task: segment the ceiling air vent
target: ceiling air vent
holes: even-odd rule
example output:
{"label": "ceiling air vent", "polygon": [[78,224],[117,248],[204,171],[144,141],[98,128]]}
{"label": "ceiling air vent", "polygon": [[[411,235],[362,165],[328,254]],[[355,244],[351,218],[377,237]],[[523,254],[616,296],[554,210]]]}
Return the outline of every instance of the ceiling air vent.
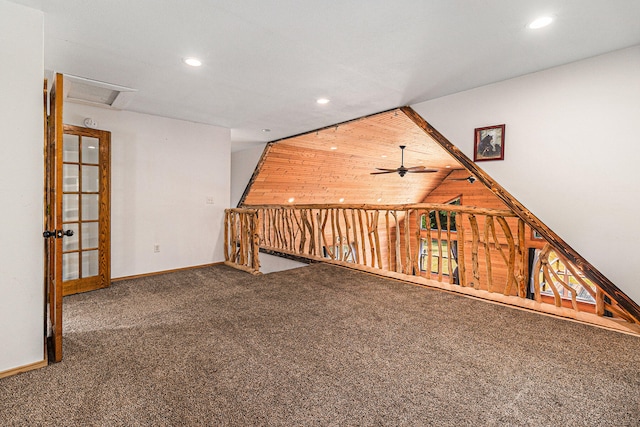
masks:
{"label": "ceiling air vent", "polygon": [[130,88],[80,77],[71,75],[64,75],[64,97],[65,101],[81,103],[117,109],[123,109],[128,105],[137,91],[137,89]]}

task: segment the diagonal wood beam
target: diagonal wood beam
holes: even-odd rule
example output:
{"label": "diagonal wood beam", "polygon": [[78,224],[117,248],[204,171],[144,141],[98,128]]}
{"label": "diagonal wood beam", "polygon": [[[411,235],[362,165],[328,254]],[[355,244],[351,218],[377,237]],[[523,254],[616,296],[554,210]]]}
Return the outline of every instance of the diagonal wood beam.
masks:
{"label": "diagonal wood beam", "polygon": [[435,141],[446,150],[472,174],[488,188],[516,214],[554,246],[557,251],[580,269],[587,278],[598,284],[603,291],[620,305],[636,322],[640,324],[640,306],[630,298],[591,264],[587,261],[554,232],[543,223],[491,177],[481,169],[457,147],[441,134],[410,107],[406,106],[399,109]]}

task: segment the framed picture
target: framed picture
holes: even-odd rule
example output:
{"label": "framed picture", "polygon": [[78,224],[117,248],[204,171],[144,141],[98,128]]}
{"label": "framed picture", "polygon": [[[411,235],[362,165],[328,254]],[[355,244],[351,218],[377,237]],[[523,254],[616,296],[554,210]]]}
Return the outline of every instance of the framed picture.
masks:
{"label": "framed picture", "polygon": [[492,126],[475,129],[474,150],[474,161],[503,160],[504,156],[505,128],[505,124]]}

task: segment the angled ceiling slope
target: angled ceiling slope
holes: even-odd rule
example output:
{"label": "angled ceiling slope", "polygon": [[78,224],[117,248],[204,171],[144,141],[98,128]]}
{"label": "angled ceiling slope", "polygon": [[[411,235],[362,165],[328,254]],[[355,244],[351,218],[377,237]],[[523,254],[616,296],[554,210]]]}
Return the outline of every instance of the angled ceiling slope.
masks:
{"label": "angled ceiling slope", "polygon": [[[273,142],[268,144],[238,205],[337,204],[406,204],[419,203],[453,171],[466,170],[494,193],[507,206],[555,247],[558,252],[580,268],[588,278],[600,284],[601,288],[640,323],[640,307],[495,181],[411,108],[402,107]],[[400,145],[405,145],[405,166],[422,166],[439,170],[435,173],[409,174],[401,178],[397,174],[371,175],[375,168],[397,168],[400,164]]]}
{"label": "angled ceiling slope", "polygon": [[[266,149],[261,163],[241,203],[252,204],[306,204],[327,203],[368,204],[377,203],[392,204],[419,203],[454,170],[463,169],[462,165],[457,161],[433,139],[419,128],[408,116],[398,109],[395,109],[270,143]],[[424,174],[408,174],[400,179],[397,174],[371,175],[378,168],[398,168],[401,163],[401,145],[406,146],[404,157],[404,166],[422,166],[439,172]]]}

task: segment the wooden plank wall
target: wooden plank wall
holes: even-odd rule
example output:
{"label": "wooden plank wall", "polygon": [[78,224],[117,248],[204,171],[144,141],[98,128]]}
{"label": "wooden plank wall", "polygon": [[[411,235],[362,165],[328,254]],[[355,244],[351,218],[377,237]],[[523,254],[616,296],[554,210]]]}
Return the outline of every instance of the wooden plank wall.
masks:
{"label": "wooden plank wall", "polygon": [[[418,203],[444,179],[451,169],[461,168],[460,164],[429,136],[419,128],[403,113],[397,109],[368,117],[271,143],[265,156],[254,176],[243,201],[245,205],[298,204],[389,204]],[[406,145],[405,156],[405,166],[422,166],[439,169],[437,173],[423,174],[408,174],[401,178],[397,174],[371,175],[378,168],[398,168],[401,162],[400,145]]]}

